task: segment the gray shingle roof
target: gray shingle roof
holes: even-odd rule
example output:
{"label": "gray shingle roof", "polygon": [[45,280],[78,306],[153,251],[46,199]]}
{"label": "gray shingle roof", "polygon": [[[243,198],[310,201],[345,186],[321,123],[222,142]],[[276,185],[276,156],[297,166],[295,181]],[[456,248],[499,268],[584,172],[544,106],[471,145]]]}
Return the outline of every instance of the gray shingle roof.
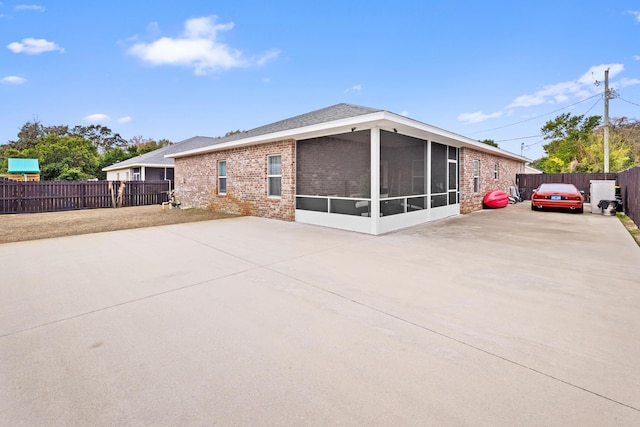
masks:
{"label": "gray shingle roof", "polygon": [[348,118],[383,111],[375,109],[343,103],[328,107],[263,126],[242,133],[242,138],[256,136],[288,130]]}
{"label": "gray shingle roof", "polygon": [[189,151],[195,149],[257,136],[294,129],[347,118],[383,111],[383,110],[349,104],[341,103],[290,118],[224,137],[217,138],[196,136],[169,146],[158,149],[150,152],[107,167],[108,170],[124,168],[136,165],[159,165],[174,166],[174,158],[165,158],[164,155]]}
{"label": "gray shingle roof", "polygon": [[185,151],[215,144],[221,142],[222,138],[216,138],[196,136],[168,146],[163,147],[147,153],[113,164],[103,169],[108,170],[118,169],[141,165],[164,165],[168,167],[174,166],[174,159],[164,157],[168,154]]}
{"label": "gray shingle roof", "polygon": [[214,138],[212,143],[189,148],[185,146],[178,151],[173,151],[172,153],[185,151],[210,145],[264,135],[318,124],[383,111],[383,110],[343,103],[328,107],[293,117],[221,138]]}

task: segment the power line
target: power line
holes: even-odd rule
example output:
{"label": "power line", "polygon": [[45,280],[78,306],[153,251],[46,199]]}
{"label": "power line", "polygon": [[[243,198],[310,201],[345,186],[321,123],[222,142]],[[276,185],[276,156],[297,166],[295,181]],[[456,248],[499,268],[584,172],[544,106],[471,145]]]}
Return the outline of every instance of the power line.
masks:
{"label": "power line", "polygon": [[535,135],[531,136],[514,138],[495,141],[496,143],[499,142],[515,141],[516,140],[528,139],[535,138],[543,136],[542,134],[538,134],[540,135]]}
{"label": "power line", "polygon": [[[539,144],[545,141],[547,139],[542,139],[542,140],[526,145],[523,142],[521,145],[521,152],[526,149],[527,149],[532,146]],[[595,107],[602,99],[600,97],[590,108],[583,113],[583,115],[585,115]],[[515,138],[512,140],[521,139],[525,139],[543,136],[542,133],[541,135],[519,138]],[[507,141],[509,140],[504,140]]]}
{"label": "power line", "polygon": [[603,100],[601,98],[597,100],[588,110],[583,113],[583,115],[585,115],[590,111],[601,101]]}
{"label": "power line", "polygon": [[573,104],[568,105],[559,109],[546,113],[526,119],[510,124],[490,129],[468,133],[470,135],[484,132],[488,132],[512,126],[543,117],[563,110],[574,106],[587,101],[596,97],[600,97],[602,94],[597,94],[590,97],[584,99]]}
{"label": "power line", "polygon": [[627,100],[623,98],[619,97],[618,99],[619,99],[633,105],[638,106],[640,107],[640,104],[635,103]]}

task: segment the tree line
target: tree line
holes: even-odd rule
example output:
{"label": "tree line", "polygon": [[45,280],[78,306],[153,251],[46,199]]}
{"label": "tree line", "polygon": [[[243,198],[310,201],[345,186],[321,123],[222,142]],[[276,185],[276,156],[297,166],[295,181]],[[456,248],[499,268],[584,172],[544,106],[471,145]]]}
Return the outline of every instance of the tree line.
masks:
{"label": "tree line", "polygon": [[[572,115],[571,113],[564,113],[549,121],[541,129],[542,135],[547,142],[544,146],[545,156],[532,162],[532,166],[548,173],[604,172],[604,129],[601,116]],[[623,117],[610,119],[609,136],[609,172],[616,172],[640,165],[640,124],[638,120]]]}
{"label": "tree line", "polygon": [[[104,125],[75,126],[71,127],[66,125],[46,126],[36,120],[25,123],[21,128],[16,139],[0,146],[0,174],[7,173],[8,158],[37,158],[40,164],[42,180],[72,180],[105,179],[107,174],[101,168],[172,144],[168,139],[155,140],[137,136],[127,140]],[[604,172],[604,130],[601,116],[589,116],[564,113],[549,121],[540,130],[546,142],[544,146],[545,156],[532,162],[532,166],[548,173]],[[638,120],[623,117],[611,119],[609,138],[609,170],[614,173],[640,164],[640,124]],[[494,140],[483,140],[487,144],[498,147]],[[237,130],[228,132],[225,136],[241,132]]]}
{"label": "tree line", "polygon": [[0,146],[0,174],[7,172],[9,158],[38,158],[41,172],[41,180],[73,180],[106,179],[106,174],[101,168],[154,150],[173,143],[165,138],[157,141],[139,136],[126,140],[106,126],[96,125],[70,127],[66,125],[44,126],[38,120],[26,122],[21,128],[16,139]]}

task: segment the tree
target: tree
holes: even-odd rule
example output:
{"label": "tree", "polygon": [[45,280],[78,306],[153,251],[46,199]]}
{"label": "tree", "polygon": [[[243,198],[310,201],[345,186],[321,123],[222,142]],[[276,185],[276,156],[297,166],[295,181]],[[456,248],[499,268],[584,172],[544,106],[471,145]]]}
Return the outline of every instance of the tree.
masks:
{"label": "tree", "polygon": [[593,142],[589,139],[595,128],[600,124],[601,116],[592,116],[585,118],[585,115],[573,116],[569,113],[564,113],[547,122],[541,129],[544,138],[551,141],[543,146],[547,155],[536,162],[536,166],[548,173],[579,172],[581,168],[587,167],[584,161],[587,145]]}
{"label": "tree", "polygon": [[[598,172],[604,172],[604,138],[602,134],[592,133],[588,138],[588,142],[584,148],[582,162],[575,168],[581,172],[587,172],[591,173]],[[624,141],[622,137],[618,135],[612,134],[609,140],[609,171],[620,171],[632,166],[633,162],[631,155],[632,151],[632,147]]]}
{"label": "tree", "polygon": [[497,143],[492,139],[483,139],[485,140],[481,140],[480,142],[494,147],[499,147]]}
{"label": "tree", "polygon": [[18,133],[18,139],[14,141],[9,141],[7,146],[18,150],[22,150],[35,147],[42,137],[46,135],[45,127],[36,119],[29,121],[23,125]]}
{"label": "tree", "polygon": [[76,125],[69,134],[72,136],[77,136],[90,141],[97,147],[99,153],[103,153],[113,148],[120,147],[125,147],[128,142],[117,133],[113,133],[111,129],[105,126],[92,124],[88,126],[82,126]]}
{"label": "tree", "polygon": [[128,141],[107,127],[102,125],[76,126],[72,128],[66,125],[45,126],[35,119],[24,124],[19,131],[17,140],[0,145],[0,173],[7,173],[8,158],[39,158],[42,180],[59,180],[64,179],[83,180],[93,178],[106,179],[106,173],[101,170],[102,168],[138,155],[172,144],[170,140],[164,139],[157,141],[137,136]]}
{"label": "tree", "polygon": [[[630,164],[628,167],[640,165],[640,121],[633,119],[629,119],[625,117],[613,118],[610,121],[610,136],[613,138],[618,137],[631,148],[630,157]],[[597,130],[598,134],[603,134],[603,129],[601,128]]]}
{"label": "tree", "polygon": [[145,139],[142,135],[138,135],[131,138],[128,142],[127,151],[133,155],[139,155],[144,154],[174,143],[166,139],[162,139],[156,142],[155,140],[151,139]]}
{"label": "tree", "polygon": [[81,180],[95,178],[95,170],[98,164],[98,155],[97,148],[91,141],[75,136],[66,136],[48,135],[40,141],[36,147],[41,168],[41,179],[46,180],[77,179]]}
{"label": "tree", "polygon": [[99,158],[94,174],[96,178],[101,179],[106,179],[106,172],[102,171],[102,168],[109,166],[128,159],[135,155],[122,148],[118,147],[107,151]]}

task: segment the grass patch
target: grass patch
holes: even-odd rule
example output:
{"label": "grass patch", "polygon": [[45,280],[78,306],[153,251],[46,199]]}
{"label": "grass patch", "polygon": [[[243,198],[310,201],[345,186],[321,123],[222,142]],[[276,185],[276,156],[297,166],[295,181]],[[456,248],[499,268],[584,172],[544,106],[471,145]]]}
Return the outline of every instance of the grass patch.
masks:
{"label": "grass patch", "polygon": [[630,234],[634,239],[640,247],[640,230],[633,220],[623,213],[618,212],[617,215],[618,218],[622,223]]}

